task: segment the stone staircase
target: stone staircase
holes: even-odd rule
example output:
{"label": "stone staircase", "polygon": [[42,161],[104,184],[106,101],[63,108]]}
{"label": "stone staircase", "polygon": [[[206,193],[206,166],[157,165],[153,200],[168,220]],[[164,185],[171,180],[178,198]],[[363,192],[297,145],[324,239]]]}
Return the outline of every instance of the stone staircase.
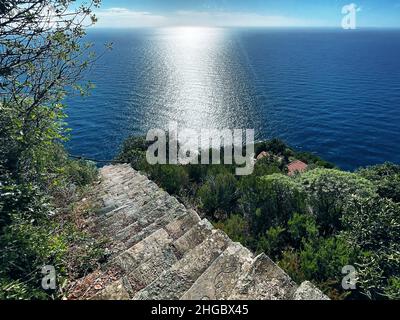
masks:
{"label": "stone staircase", "polygon": [[175,198],[169,195],[146,177],[135,171],[128,165],[111,165],[103,167],[100,171],[102,179],[96,191],[102,207],[91,222],[91,227],[94,232],[106,236],[111,239],[109,254],[110,258],[100,271],[88,276],[95,285],[95,289],[88,288],[84,299],[153,300],[209,300],[232,299],[238,300],[283,299],[308,299],[317,300],[329,299],[310,283],[306,282],[298,287],[289,276],[264,254],[257,256],[238,243],[232,242],[226,234],[214,228],[209,221],[200,218],[195,211],[188,209]]}

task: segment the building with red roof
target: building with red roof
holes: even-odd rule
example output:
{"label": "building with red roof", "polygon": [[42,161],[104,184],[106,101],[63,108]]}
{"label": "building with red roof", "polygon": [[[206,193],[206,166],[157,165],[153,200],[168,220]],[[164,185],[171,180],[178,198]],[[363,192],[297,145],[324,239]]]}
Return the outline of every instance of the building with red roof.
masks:
{"label": "building with red roof", "polygon": [[298,160],[291,162],[288,166],[288,175],[291,176],[298,172],[299,173],[303,172],[307,170],[308,166],[307,164],[299,160]]}

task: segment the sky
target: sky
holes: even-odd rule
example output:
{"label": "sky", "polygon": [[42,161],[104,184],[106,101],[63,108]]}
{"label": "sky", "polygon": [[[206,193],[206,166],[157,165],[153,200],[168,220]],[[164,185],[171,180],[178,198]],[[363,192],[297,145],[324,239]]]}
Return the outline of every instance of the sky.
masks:
{"label": "sky", "polygon": [[102,0],[102,7],[95,12],[99,19],[97,28],[124,28],[147,27],[176,26],[242,27],[336,27],[340,28],[343,17],[342,6],[354,3],[357,7],[357,28],[375,27],[388,28],[400,28],[400,0],[255,0]]}

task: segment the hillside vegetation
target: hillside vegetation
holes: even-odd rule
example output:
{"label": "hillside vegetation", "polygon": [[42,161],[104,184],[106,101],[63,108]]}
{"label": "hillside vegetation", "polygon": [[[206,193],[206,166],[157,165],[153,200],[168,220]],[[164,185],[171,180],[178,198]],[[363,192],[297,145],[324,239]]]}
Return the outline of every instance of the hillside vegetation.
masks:
{"label": "hillside vegetation", "polygon": [[[99,5],[99,0],[89,1],[77,7],[72,0],[59,0],[5,1],[1,0],[0,5],[0,149],[0,299],[54,299],[63,297],[63,289],[67,279],[82,275],[92,268],[101,256],[101,245],[93,242],[90,236],[80,226],[76,203],[86,186],[96,179],[97,169],[92,163],[71,160],[63,146],[68,137],[68,131],[64,122],[65,117],[63,101],[67,94],[83,93],[92,86],[82,81],[82,74],[96,58],[90,51],[91,45],[84,42],[85,29],[97,20],[91,11]],[[45,275],[41,273],[43,266],[52,266],[56,272],[56,289],[45,291],[40,282]]]}
{"label": "hillside vegetation", "polygon": [[[388,163],[382,165],[361,169],[354,173],[342,171],[325,161],[311,154],[295,152],[278,139],[256,144],[256,155],[267,150],[269,155],[256,162],[254,173],[249,176],[234,176],[234,165],[152,165],[148,165],[145,158],[148,143],[142,137],[131,137],[125,142],[117,159],[131,164],[136,169],[144,172],[166,190],[200,211],[218,227],[226,232],[234,241],[238,241],[258,253],[264,252],[276,261],[297,282],[311,280],[333,299],[400,299],[400,191],[399,187],[400,166]],[[342,286],[343,268],[350,265],[354,267],[357,273],[356,290],[344,290]],[[308,171],[292,176],[287,176],[287,163],[296,159],[308,163]]]}

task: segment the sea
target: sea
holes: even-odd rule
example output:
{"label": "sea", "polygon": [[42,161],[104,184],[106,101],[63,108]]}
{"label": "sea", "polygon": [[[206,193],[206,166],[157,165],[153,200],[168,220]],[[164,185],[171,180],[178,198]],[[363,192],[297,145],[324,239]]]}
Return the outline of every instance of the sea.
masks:
{"label": "sea", "polygon": [[[105,161],[112,159],[118,152],[124,139],[131,135],[145,135],[151,128],[167,129],[172,121],[180,127],[194,129],[254,129],[257,140],[279,138],[298,151],[308,151],[334,163],[344,170],[354,170],[359,167],[389,162],[400,163],[400,30],[382,29],[349,30],[331,29],[286,29],[179,27],[168,28],[115,30],[95,29],[89,31],[86,40],[93,43],[98,56],[96,63],[83,75],[96,86],[87,97],[72,95],[65,100],[68,125],[71,131],[67,147],[72,154]],[[103,46],[112,42],[112,51]]]}

